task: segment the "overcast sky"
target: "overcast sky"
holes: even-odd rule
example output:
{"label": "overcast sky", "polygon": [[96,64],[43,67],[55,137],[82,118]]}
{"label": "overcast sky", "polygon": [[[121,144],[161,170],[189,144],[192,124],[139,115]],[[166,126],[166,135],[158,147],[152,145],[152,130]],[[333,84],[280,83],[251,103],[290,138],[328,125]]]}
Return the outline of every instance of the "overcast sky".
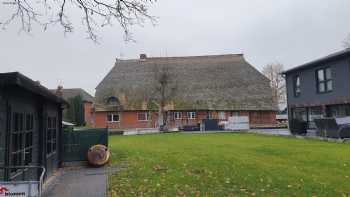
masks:
{"label": "overcast sky", "polygon": [[[149,56],[182,56],[220,54],[244,53],[247,60],[259,70],[266,64],[273,62],[279,62],[284,64],[287,69],[342,49],[342,43],[350,31],[350,0],[218,0],[160,0],[149,9],[151,14],[159,17],[158,24],[154,26],[147,24],[143,27],[133,27],[133,36],[137,43],[124,43],[122,30],[117,26],[105,28],[101,32],[102,39],[98,46],[86,38],[85,30],[79,27],[75,28],[75,33],[64,36],[60,28],[52,28],[45,32],[39,29],[35,30],[32,35],[18,34],[19,26],[15,23],[5,31],[0,30],[0,72],[18,71],[41,83],[49,88],[56,88],[60,82],[66,88],[82,87],[93,95],[96,86],[113,66],[116,58],[138,58],[140,53],[145,53]],[[10,13],[5,6],[0,4],[0,17]]]}

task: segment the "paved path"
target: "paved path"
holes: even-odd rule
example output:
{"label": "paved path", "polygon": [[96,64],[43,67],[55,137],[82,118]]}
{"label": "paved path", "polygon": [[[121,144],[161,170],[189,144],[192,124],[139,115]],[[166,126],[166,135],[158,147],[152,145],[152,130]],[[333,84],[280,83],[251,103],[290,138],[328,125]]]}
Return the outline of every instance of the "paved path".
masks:
{"label": "paved path", "polygon": [[[287,129],[250,129],[250,130],[246,132],[259,133],[265,134],[278,135],[282,135],[286,136],[291,135],[290,131]],[[183,132],[181,133],[192,134],[200,134],[217,133],[237,133],[234,131],[203,131],[193,131],[191,132]],[[240,132],[244,132],[246,131],[242,131]]]}
{"label": "paved path", "polygon": [[77,167],[70,167],[61,169],[54,177],[53,176],[44,187],[43,197],[103,197],[107,196],[107,191],[106,193],[107,185],[107,172],[106,168],[99,168]]}
{"label": "paved path", "polygon": [[269,134],[274,135],[282,135],[286,136],[291,135],[290,131],[287,129],[253,129],[249,131],[251,131],[257,133]]}

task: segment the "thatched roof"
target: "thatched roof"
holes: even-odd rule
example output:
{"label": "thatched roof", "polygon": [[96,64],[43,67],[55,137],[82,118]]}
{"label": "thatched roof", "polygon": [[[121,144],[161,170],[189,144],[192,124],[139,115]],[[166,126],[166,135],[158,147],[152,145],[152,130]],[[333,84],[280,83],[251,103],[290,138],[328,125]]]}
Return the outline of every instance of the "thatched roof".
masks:
{"label": "thatched roof", "polygon": [[111,111],[116,109],[115,106],[110,106],[106,103],[109,97],[113,96],[119,99],[120,107],[124,110],[139,110],[156,109],[150,98],[153,98],[157,87],[157,73],[165,69],[170,79],[169,89],[174,89],[172,100],[167,102],[167,108],[170,110],[276,110],[272,103],[272,98],[271,89],[269,85],[269,80],[247,62],[241,54],[234,54],[230,55],[201,56],[185,57],[158,57],[130,60],[117,60],[114,67],[112,69],[96,88],[96,111]]}

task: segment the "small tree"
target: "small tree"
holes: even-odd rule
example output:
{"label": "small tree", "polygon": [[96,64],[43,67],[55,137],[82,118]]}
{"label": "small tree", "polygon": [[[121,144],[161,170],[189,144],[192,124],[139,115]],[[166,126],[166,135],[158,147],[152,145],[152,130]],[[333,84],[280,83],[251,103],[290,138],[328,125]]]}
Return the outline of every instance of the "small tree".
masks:
{"label": "small tree", "polygon": [[67,99],[70,106],[66,111],[63,118],[65,120],[73,123],[78,126],[83,126],[85,125],[84,116],[84,109],[82,97],[79,94],[78,96]]}
{"label": "small tree", "polygon": [[0,22],[0,27],[5,28],[10,24],[17,20],[19,23],[22,31],[27,32],[32,32],[33,23],[40,25],[45,31],[49,26],[59,24],[63,29],[64,33],[68,33],[73,32],[74,26],[70,19],[77,14],[80,17],[88,35],[88,38],[96,42],[98,38],[96,31],[97,29],[118,22],[124,31],[125,39],[131,39],[130,26],[137,24],[142,25],[147,18],[153,22],[156,19],[148,14],[148,6],[157,0],[8,0],[1,3],[13,12],[6,20]]}
{"label": "small tree", "polygon": [[151,92],[150,101],[156,105],[158,109],[158,126],[163,130],[167,128],[168,118],[168,113],[165,108],[167,104],[168,104],[172,101],[177,89],[175,79],[176,78],[174,72],[171,72],[169,68],[164,66],[158,65],[154,65],[154,80],[153,89]]}
{"label": "small tree", "polygon": [[282,75],[281,76],[282,71],[283,73],[284,67],[282,64],[278,63],[272,63],[274,64],[269,64],[264,67],[262,73],[270,80],[270,84],[272,91],[272,100],[275,106],[278,107],[281,105],[286,103],[286,90],[285,81]]}

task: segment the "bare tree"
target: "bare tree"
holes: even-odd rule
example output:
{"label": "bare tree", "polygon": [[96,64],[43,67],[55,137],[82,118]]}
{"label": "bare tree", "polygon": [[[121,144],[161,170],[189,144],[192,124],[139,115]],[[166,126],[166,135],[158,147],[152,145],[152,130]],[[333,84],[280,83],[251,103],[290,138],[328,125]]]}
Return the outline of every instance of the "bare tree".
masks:
{"label": "bare tree", "polygon": [[125,39],[130,40],[131,39],[130,26],[135,24],[142,25],[147,19],[154,23],[156,18],[148,14],[148,6],[158,0],[8,0],[1,3],[7,8],[13,10],[11,15],[3,21],[0,21],[1,28],[6,29],[8,25],[17,20],[21,25],[21,31],[30,32],[32,31],[33,23],[39,24],[45,31],[50,25],[59,24],[63,29],[64,33],[68,33],[73,31],[73,23],[71,22],[72,14],[68,10],[77,10],[81,17],[82,23],[86,27],[88,38],[96,42],[99,40],[96,32],[97,28],[103,27],[107,25],[112,25],[115,21],[123,28]]}
{"label": "bare tree", "polygon": [[283,73],[284,67],[282,64],[278,63],[273,63],[265,66],[262,71],[265,76],[270,80],[270,84],[272,91],[272,100],[274,104],[278,107],[281,105],[286,103],[286,90],[285,81],[282,75],[281,76],[282,71]]}
{"label": "bare tree", "polygon": [[162,130],[166,130],[167,129],[168,117],[168,111],[164,108],[166,108],[166,105],[170,104],[174,97],[177,91],[177,87],[175,79],[176,79],[175,73],[173,72],[167,67],[160,65],[154,65],[154,80],[153,91],[151,91],[150,101],[156,105],[158,109],[158,125]]}
{"label": "bare tree", "polygon": [[350,33],[346,39],[345,39],[343,44],[344,46],[344,48],[349,49],[350,47]]}

